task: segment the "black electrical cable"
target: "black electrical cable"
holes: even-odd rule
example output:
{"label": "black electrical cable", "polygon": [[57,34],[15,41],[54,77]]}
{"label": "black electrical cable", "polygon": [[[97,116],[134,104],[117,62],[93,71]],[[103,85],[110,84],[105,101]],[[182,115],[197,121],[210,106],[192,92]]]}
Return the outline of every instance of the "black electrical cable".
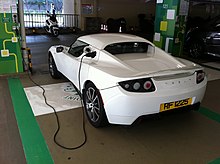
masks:
{"label": "black electrical cable", "polygon": [[[85,121],[84,110],[82,110],[82,115],[83,129],[84,139],[82,143],[77,146],[73,147],[68,147],[64,146],[57,141],[56,138],[56,137],[60,130],[60,123],[58,115],[54,107],[47,102],[47,99],[45,95],[45,90],[42,86],[37,83],[30,77],[29,72],[28,71],[28,76],[31,81],[37,86],[43,90],[42,94],[44,98],[44,101],[46,105],[53,109],[56,119],[57,125],[57,129],[55,133],[54,134],[53,139],[55,144],[64,149],[71,150],[75,150],[81,148],[87,141],[87,136],[85,128]],[[87,55],[83,55],[85,56],[81,56],[83,57],[81,58],[79,67],[78,72],[79,91],[80,92],[81,92],[80,75],[82,62],[83,58]],[[82,97],[79,93],[82,109],[84,106],[82,101]]]}

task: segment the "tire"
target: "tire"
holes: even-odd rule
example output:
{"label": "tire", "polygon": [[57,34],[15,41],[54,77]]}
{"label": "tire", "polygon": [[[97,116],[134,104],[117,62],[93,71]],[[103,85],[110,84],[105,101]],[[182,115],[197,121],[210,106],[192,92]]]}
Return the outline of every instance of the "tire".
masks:
{"label": "tire", "polygon": [[198,58],[202,56],[204,52],[204,48],[202,43],[201,42],[197,42],[196,41],[192,42],[189,46],[189,55],[194,58]]}
{"label": "tire", "polygon": [[57,68],[53,58],[51,54],[49,54],[48,62],[49,68],[49,72],[52,78],[57,79],[59,79],[61,77],[61,73],[57,70]]}
{"label": "tire", "polygon": [[108,122],[105,111],[102,100],[99,90],[96,88],[94,84],[90,82],[86,85],[83,93],[83,97],[84,107],[87,117],[89,121],[93,126],[97,128],[99,127],[103,127],[107,125],[108,123]]}
{"label": "tire", "polygon": [[52,34],[55,38],[56,37],[59,35],[59,30],[56,30],[52,29]]}

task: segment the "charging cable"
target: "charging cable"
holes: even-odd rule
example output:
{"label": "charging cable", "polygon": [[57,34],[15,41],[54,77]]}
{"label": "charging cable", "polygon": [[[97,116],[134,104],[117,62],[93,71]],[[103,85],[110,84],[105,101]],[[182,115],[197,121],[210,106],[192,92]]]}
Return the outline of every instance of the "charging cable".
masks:
{"label": "charging cable", "polygon": [[[47,97],[45,95],[45,90],[42,86],[37,83],[30,77],[29,73],[28,71],[28,76],[31,81],[37,86],[42,89],[42,96],[43,94],[45,104],[51,108],[52,109],[53,109],[56,119],[57,125],[57,129],[55,133],[54,134],[53,139],[55,144],[64,149],[71,150],[75,150],[81,148],[87,141],[87,136],[85,128],[85,117],[84,110],[82,110],[82,115],[83,129],[84,139],[82,143],[77,146],[73,147],[68,147],[61,144],[56,140],[57,134],[59,133],[60,129],[60,123],[58,115],[54,107],[47,102]],[[93,52],[83,55],[81,59],[80,58],[80,63],[78,71],[78,76],[79,90],[79,94],[82,108],[84,108],[82,97],[81,90],[80,76],[81,72],[82,63],[83,59],[85,56],[93,58],[97,55],[96,54],[95,52]]]}

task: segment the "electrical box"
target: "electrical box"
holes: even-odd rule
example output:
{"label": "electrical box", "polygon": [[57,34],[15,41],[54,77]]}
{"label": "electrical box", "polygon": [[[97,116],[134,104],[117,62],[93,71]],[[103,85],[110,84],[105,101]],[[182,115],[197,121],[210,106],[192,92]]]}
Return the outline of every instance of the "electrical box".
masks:
{"label": "electrical box", "polygon": [[9,2],[5,0],[1,0],[0,2],[0,6],[5,6],[2,8],[0,8],[0,48],[1,52],[0,57],[0,74],[16,73],[23,72],[22,55],[20,43],[19,28],[18,30],[19,25],[17,21],[17,10],[16,1],[14,0],[10,0],[10,4]]}

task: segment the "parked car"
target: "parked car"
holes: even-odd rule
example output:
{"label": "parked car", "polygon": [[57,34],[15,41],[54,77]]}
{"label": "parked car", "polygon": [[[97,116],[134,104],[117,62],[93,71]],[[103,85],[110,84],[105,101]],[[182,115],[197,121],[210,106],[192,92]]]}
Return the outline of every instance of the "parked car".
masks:
{"label": "parked car", "polygon": [[218,57],[220,57],[220,16],[214,18],[209,20],[200,19],[198,20],[200,21],[195,21],[199,19],[197,19],[192,20],[189,24],[190,27],[186,35],[185,47],[189,55],[193,57],[194,58],[198,58],[202,56],[203,55],[210,55]]}
{"label": "parked car", "polygon": [[76,41],[72,43],[70,47],[60,45],[52,46],[49,50],[49,72],[53,78],[57,78],[62,74],[70,80],[75,85],[82,97],[87,118],[94,127],[98,127],[106,125],[107,123],[116,124],[131,125],[137,119],[142,116],[156,113],[165,112],[169,110],[179,110],[183,107],[197,109],[203,98],[206,88],[207,80],[203,68],[196,64],[181,58],[175,58],[159,48],[152,43],[145,39],[134,35],[110,33],[103,33],[101,34],[93,34],[79,37]]}

